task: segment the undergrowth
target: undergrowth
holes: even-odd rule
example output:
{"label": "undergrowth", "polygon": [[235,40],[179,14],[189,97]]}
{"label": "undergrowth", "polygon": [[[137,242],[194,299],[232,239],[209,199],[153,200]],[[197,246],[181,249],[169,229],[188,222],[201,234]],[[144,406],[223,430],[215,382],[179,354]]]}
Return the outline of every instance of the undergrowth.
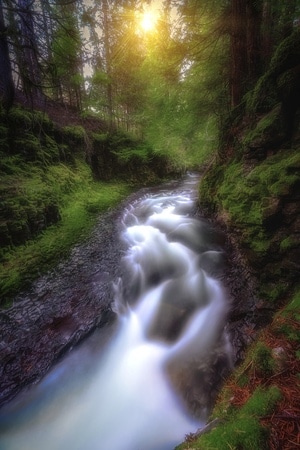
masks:
{"label": "undergrowth", "polygon": [[89,167],[82,161],[78,160],[73,168],[60,164],[56,166],[51,166],[48,171],[42,173],[37,169],[32,171],[32,178],[25,178],[19,177],[17,188],[24,196],[14,196],[14,204],[16,208],[20,207],[19,201],[25,203],[26,208],[39,202],[55,199],[59,206],[60,222],[47,227],[32,240],[28,240],[25,244],[17,246],[6,246],[2,254],[2,261],[0,267],[0,297],[2,305],[9,305],[11,297],[22,289],[26,288],[32,280],[43,273],[68,254],[71,246],[87,235],[94,224],[97,214],[113,206],[129,194],[130,188],[126,183],[118,182],[105,183],[93,181]]}

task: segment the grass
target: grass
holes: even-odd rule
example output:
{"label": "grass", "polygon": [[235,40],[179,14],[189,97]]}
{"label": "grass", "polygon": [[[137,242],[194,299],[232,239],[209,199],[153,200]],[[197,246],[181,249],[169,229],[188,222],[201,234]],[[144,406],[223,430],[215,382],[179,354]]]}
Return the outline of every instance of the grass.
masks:
{"label": "grass", "polygon": [[57,201],[60,206],[60,212],[61,220],[56,224],[48,227],[33,240],[29,240],[23,245],[6,248],[0,268],[0,296],[2,305],[9,305],[12,296],[27,286],[37,277],[53,266],[62,258],[66,256],[73,245],[80,240],[87,236],[95,222],[97,215],[115,205],[128,195],[131,189],[126,183],[119,182],[102,183],[93,181],[89,168],[86,164],[78,160],[74,169],[63,165],[51,166],[49,170],[44,176],[44,183],[42,183],[39,172],[37,178],[19,180],[19,189],[27,194],[24,198],[31,198],[46,199],[48,190],[47,185],[51,194]]}

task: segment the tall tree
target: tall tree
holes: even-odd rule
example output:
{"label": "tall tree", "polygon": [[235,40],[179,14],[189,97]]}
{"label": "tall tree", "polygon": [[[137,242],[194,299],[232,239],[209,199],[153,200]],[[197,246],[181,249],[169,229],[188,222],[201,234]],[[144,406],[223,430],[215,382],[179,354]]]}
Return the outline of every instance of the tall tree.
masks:
{"label": "tall tree", "polygon": [[51,48],[51,64],[53,72],[53,76],[55,81],[57,95],[60,101],[68,103],[81,109],[83,84],[83,80],[82,71],[83,71],[81,31],[79,27],[78,20],[79,12],[75,3],[65,5],[62,2],[57,9],[56,18],[57,22],[52,39]]}
{"label": "tall tree", "polygon": [[7,37],[7,29],[5,25],[3,9],[3,4],[2,0],[0,0],[0,62],[1,60],[0,69],[0,103],[5,107],[3,108],[8,109],[12,106],[14,98],[14,84],[13,82],[11,65],[10,61],[8,44]]}
{"label": "tall tree", "polygon": [[231,21],[231,31],[230,29],[231,37],[231,75],[230,79],[231,95],[231,103],[233,107],[238,106],[245,91],[244,85],[248,75],[247,56],[247,5],[245,0],[232,0],[231,5],[230,17]]}
{"label": "tall tree", "polygon": [[19,40],[22,51],[20,71],[24,89],[29,96],[33,96],[38,99],[41,99],[43,95],[41,84],[42,80],[41,69],[39,58],[39,50],[37,42],[33,7],[34,1],[30,0],[18,0],[18,8],[17,10],[19,18]]}

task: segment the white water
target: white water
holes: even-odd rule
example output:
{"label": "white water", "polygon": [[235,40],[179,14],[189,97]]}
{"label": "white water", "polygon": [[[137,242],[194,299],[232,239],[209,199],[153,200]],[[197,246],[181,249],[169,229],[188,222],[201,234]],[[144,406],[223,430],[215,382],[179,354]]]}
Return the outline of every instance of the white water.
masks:
{"label": "white water", "polygon": [[179,369],[189,363],[209,360],[209,355],[218,347],[223,353],[229,351],[223,329],[227,309],[226,300],[220,281],[209,274],[214,272],[221,260],[222,253],[210,241],[207,225],[187,216],[193,207],[194,179],[178,194],[171,195],[166,191],[147,197],[132,205],[125,213],[123,219],[122,237],[128,246],[122,262],[124,276],[115,283],[115,310],[119,316],[119,325],[103,356],[91,350],[85,372],[83,365],[87,360],[79,351],[69,362],[60,364],[33,392],[31,400],[19,404],[15,417],[3,422],[0,443],[0,450],[170,450],[184,439],[185,434],[195,431],[203,424],[191,416],[179,395],[175,391],[169,378],[167,368],[172,367]]}

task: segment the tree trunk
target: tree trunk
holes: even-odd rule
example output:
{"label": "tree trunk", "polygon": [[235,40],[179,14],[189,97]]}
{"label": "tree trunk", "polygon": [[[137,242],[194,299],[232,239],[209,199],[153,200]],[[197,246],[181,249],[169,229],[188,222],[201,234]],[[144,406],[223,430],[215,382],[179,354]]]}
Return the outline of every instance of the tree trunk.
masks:
{"label": "tree trunk", "polygon": [[247,12],[245,0],[232,0],[231,5],[231,101],[232,107],[237,106],[240,102],[244,93],[244,86],[247,79],[247,41],[246,37],[247,29]]}
{"label": "tree trunk", "polygon": [[23,49],[23,63],[20,69],[21,74],[23,74],[23,81],[26,93],[41,101],[43,97],[41,87],[41,73],[38,58],[38,49],[35,36],[33,15],[32,6],[32,0],[18,0],[19,12],[21,28],[22,40],[21,44]]}
{"label": "tree trunk", "polygon": [[109,125],[111,129],[113,125],[113,97],[111,79],[111,60],[110,55],[109,34],[109,30],[108,9],[108,5],[107,0],[102,0],[103,16],[103,24],[104,40],[104,44],[106,64],[106,72],[108,76],[107,91],[107,101],[108,109]]}
{"label": "tree trunk", "polygon": [[256,81],[261,72],[261,9],[257,6],[257,2],[251,0],[247,0],[247,19],[248,23],[247,30],[247,53],[248,75],[248,80],[251,84]]}
{"label": "tree trunk", "polygon": [[272,34],[272,11],[271,7],[270,0],[264,0],[263,4],[262,21],[262,61],[264,61],[265,68],[267,66],[270,60],[272,52],[273,47]]}
{"label": "tree trunk", "polygon": [[0,102],[4,107],[7,111],[12,106],[14,99],[14,86],[10,61],[6,30],[4,19],[3,8],[2,0],[0,0],[0,62],[1,60],[0,69]]}

